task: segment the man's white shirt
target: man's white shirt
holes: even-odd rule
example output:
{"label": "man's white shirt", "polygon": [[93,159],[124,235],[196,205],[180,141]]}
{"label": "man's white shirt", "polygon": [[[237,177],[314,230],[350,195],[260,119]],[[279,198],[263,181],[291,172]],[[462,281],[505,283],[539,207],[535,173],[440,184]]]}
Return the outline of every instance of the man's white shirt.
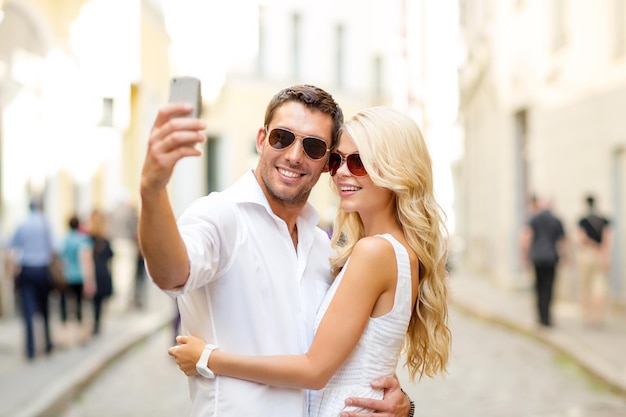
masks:
{"label": "man's white shirt", "polygon": [[[300,354],[306,352],[312,340],[315,315],[331,281],[329,261],[331,250],[327,234],[317,226],[318,216],[312,206],[306,205],[297,221],[298,231],[297,253],[284,220],[274,215],[251,170],[231,187],[220,193],[213,193],[194,202],[179,218],[178,226],[188,251],[191,268],[190,276],[184,286],[168,293],[177,298],[181,319],[181,334],[195,335],[229,352],[250,355]],[[219,376],[212,380],[196,376],[189,378],[193,417],[253,417],[257,416],[290,417],[306,415],[307,399],[305,390],[280,388]]]}

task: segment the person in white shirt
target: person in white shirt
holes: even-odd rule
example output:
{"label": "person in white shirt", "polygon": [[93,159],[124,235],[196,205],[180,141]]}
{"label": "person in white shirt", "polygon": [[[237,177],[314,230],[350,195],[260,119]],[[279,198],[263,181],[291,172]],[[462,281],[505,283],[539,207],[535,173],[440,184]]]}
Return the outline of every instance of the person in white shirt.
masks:
{"label": "person in white shirt", "polygon": [[[267,106],[264,123],[257,131],[258,166],[225,191],[211,194],[196,201],[176,221],[166,188],[176,163],[182,158],[201,154],[194,146],[205,141],[202,131],[207,126],[201,120],[173,116],[191,113],[191,106],[183,103],[165,105],[160,109],[151,132],[141,178],[141,210],[139,224],[139,238],[149,274],[158,287],[177,297],[181,318],[181,332],[207,340],[207,355],[212,345],[218,345],[227,351],[248,355],[300,354],[306,352],[312,340],[315,315],[332,280],[329,260],[331,253],[328,237],[317,225],[318,216],[307,200],[311,190],[327,167],[329,151],[337,145],[339,129],[343,122],[342,111],[330,94],[314,86],[300,85],[287,88],[277,93]],[[308,396],[306,390],[276,387],[225,377],[211,379],[196,374],[189,378],[193,417],[306,416],[308,407]],[[381,416],[408,416],[409,400],[402,392],[396,379],[382,376],[372,383],[385,391],[384,399],[350,398],[354,405],[375,410]]]}

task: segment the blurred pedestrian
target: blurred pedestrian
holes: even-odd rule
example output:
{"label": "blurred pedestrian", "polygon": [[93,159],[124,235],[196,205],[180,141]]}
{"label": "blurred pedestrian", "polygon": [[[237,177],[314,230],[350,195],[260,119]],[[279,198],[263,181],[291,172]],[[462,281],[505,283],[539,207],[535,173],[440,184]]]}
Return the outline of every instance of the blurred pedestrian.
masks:
{"label": "blurred pedestrian", "polygon": [[48,272],[48,266],[54,250],[53,238],[50,225],[44,214],[41,202],[33,200],[30,204],[30,212],[27,218],[18,227],[9,243],[9,248],[14,254],[13,258],[19,271],[16,277],[15,287],[19,293],[19,297],[25,329],[25,351],[27,359],[32,360],[36,355],[35,318],[40,315],[43,320],[43,326],[45,341],[45,351],[47,355],[53,351],[53,345],[49,323],[49,294],[52,288]]}
{"label": "blurred pedestrian", "polygon": [[535,276],[535,284],[536,302],[539,324],[545,327],[549,327],[553,325],[551,310],[556,273],[556,269],[561,257],[566,255],[566,248],[565,231],[561,220],[552,213],[550,200],[540,199],[537,203],[537,213],[532,216],[522,231],[520,247],[523,265],[533,264]]}
{"label": "blurred pedestrian", "polygon": [[105,302],[113,293],[113,286],[111,270],[111,261],[114,255],[107,233],[104,215],[99,210],[94,210],[91,215],[90,222],[90,234],[93,246],[93,260],[94,264],[96,289],[92,299],[93,307],[94,321],[92,334],[97,336],[100,332],[100,328],[102,312]]}
{"label": "blurred pedestrian", "polygon": [[577,255],[579,279],[580,302],[582,319],[585,324],[596,327],[602,326],[605,320],[607,305],[609,273],[611,262],[612,231],[609,219],[601,215],[596,209],[594,195],[588,195],[585,199],[587,207],[587,213],[578,221],[578,248]]}
{"label": "blurred pedestrian", "polygon": [[[60,253],[63,260],[64,272],[67,284],[66,288],[60,294],[60,311],[66,343],[71,346],[74,340],[74,329],[77,333],[77,339],[81,343],[86,341],[88,332],[83,326],[83,299],[93,297],[95,290],[93,252],[93,244],[89,236],[80,230],[80,222],[78,216],[74,215],[68,221],[69,229],[62,242]],[[77,330],[68,319],[68,300],[73,300],[73,311],[76,318]]]}
{"label": "blurred pedestrian", "polygon": [[136,309],[140,310],[144,309],[146,304],[147,288],[147,274],[145,268],[145,263],[143,255],[138,244],[137,247],[137,255],[135,272],[134,283],[133,306]]}
{"label": "blurred pedestrian", "polygon": [[112,275],[114,282],[115,294],[111,301],[111,307],[117,311],[122,312],[126,312],[130,310],[134,307],[134,287],[136,278],[138,253],[137,235],[138,215],[138,209],[133,205],[128,192],[123,192],[114,210],[111,214],[108,220],[112,250],[116,254],[112,261]]}

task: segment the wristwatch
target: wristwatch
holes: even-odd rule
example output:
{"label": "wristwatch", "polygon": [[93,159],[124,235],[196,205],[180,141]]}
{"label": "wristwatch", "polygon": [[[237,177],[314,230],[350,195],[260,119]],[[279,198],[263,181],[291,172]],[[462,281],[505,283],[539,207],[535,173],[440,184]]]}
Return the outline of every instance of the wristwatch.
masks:
{"label": "wristwatch", "polygon": [[408,417],[414,417],[415,409],[415,405],[414,401],[412,401],[408,394],[401,388],[400,389],[401,391],[405,396],[409,402],[409,410]]}
{"label": "wristwatch", "polygon": [[208,368],[208,361],[211,354],[213,350],[218,349],[218,346],[211,344],[206,344],[198,361],[196,364],[196,369],[199,374],[204,377],[208,379],[214,379],[216,374]]}

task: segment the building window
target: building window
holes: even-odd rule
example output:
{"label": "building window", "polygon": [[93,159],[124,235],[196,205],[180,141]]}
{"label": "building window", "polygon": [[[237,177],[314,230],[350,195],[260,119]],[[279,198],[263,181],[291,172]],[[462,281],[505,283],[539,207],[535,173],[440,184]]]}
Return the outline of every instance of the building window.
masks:
{"label": "building window", "polygon": [[218,138],[214,136],[208,136],[205,144],[206,166],[206,175],[207,173],[206,183],[207,187],[206,194],[217,190],[218,178],[219,173],[218,170],[217,150]]}
{"label": "building window", "polygon": [[293,63],[292,61],[293,77],[296,79],[300,78],[300,59],[299,55],[301,48],[301,17],[299,13],[295,13],[292,17],[292,45]]}
{"label": "building window", "polygon": [[458,18],[459,26],[464,28],[467,24],[467,1],[465,0],[459,0],[458,7]]}
{"label": "building window", "polygon": [[552,0],[553,8],[553,13],[552,44],[554,50],[558,50],[564,46],[566,42],[566,0]]}
{"label": "building window", "polygon": [[[513,192],[515,208],[515,220],[517,229],[520,230],[533,213],[534,197],[529,185],[529,178],[530,162],[528,158],[528,115],[526,109],[521,109],[514,114],[514,124],[513,141],[514,151],[513,155],[514,167],[513,165],[515,186]],[[517,249],[517,243],[516,241],[511,249],[512,253],[516,253]]]}
{"label": "building window", "polygon": [[626,49],[626,0],[614,0],[614,14],[615,18],[614,25],[614,52],[616,57],[620,57],[624,56]]}
{"label": "building window", "polygon": [[257,74],[261,76],[265,74],[265,62],[267,50],[266,40],[266,36],[265,29],[266,31],[265,20],[265,9],[263,6],[259,6],[258,17],[258,40],[257,63]]}
{"label": "building window", "polygon": [[100,124],[101,127],[113,127],[113,110],[114,102],[113,98],[102,98],[102,110]]}
{"label": "building window", "polygon": [[517,186],[516,191],[519,212],[524,215],[528,215],[526,203],[527,196],[530,195],[529,182],[528,138],[528,117],[526,109],[522,109],[515,113],[514,120],[514,152],[516,179]]}
{"label": "building window", "polygon": [[380,102],[382,100],[383,90],[383,58],[379,55],[375,55],[373,61],[373,91],[376,102]]}
{"label": "building window", "polygon": [[346,51],[345,46],[345,29],[343,25],[339,24],[336,28],[335,34],[336,40],[335,44],[336,46],[336,81],[337,87],[342,88],[344,85],[344,79],[343,75],[344,71],[344,59]]}

